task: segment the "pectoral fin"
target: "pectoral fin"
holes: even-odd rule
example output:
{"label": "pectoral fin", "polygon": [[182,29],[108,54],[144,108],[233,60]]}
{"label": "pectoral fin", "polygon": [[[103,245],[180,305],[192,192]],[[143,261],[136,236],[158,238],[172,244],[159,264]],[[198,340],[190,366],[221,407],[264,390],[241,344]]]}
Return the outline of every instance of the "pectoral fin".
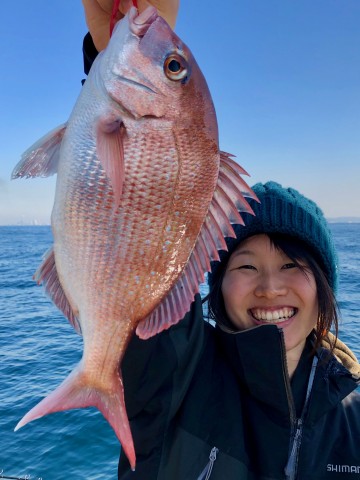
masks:
{"label": "pectoral fin", "polygon": [[121,123],[114,122],[110,124],[99,124],[97,132],[97,154],[103,168],[110,182],[114,195],[114,200],[116,208],[119,204],[122,193],[124,180],[124,154],[123,141],[126,131],[124,125]]}

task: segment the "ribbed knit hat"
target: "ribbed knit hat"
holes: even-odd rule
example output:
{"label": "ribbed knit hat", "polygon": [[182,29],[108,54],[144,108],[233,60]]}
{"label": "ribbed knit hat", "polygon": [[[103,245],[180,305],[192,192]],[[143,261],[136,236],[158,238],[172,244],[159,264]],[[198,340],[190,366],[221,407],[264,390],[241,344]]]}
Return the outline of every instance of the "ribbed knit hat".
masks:
{"label": "ribbed knit hat", "polygon": [[252,187],[260,202],[249,200],[256,216],[245,213],[241,213],[246,226],[233,225],[237,238],[226,238],[228,252],[223,251],[219,253],[221,262],[212,262],[212,271],[209,275],[209,286],[213,283],[220,265],[227,261],[231,254],[240,242],[253,235],[263,233],[277,233],[289,235],[304,242],[314,254],[323,269],[331,287],[336,291],[338,279],[337,255],[329,227],[320,208],[311,200],[305,197],[293,188],[284,188],[276,182],[268,182],[264,184],[258,183]]}

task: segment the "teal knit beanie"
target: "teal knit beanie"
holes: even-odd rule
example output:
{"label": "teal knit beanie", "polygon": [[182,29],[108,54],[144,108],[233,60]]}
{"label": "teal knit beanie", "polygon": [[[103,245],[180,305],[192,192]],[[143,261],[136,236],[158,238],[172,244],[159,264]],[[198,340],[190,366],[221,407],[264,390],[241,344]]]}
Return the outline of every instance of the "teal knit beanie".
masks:
{"label": "teal knit beanie", "polygon": [[250,199],[249,202],[256,216],[245,213],[241,213],[246,226],[232,225],[236,234],[236,238],[226,238],[228,252],[223,251],[219,253],[221,262],[212,262],[212,271],[209,275],[209,285],[212,285],[221,264],[226,263],[231,254],[240,242],[253,235],[264,233],[277,233],[289,235],[305,243],[313,253],[324,271],[330,285],[336,293],[338,278],[337,256],[331,233],[322,211],[312,200],[308,199],[293,188],[284,188],[276,182],[268,182],[264,184],[258,183],[252,187],[260,202],[260,204]]}

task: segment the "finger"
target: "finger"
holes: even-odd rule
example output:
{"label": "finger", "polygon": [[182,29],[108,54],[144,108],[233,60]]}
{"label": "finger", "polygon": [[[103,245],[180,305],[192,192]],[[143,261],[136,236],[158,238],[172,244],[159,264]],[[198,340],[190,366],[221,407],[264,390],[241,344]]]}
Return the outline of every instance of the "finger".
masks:
{"label": "finger", "polygon": [[132,0],[121,0],[119,7],[119,9],[123,16],[126,15],[126,14],[133,4]]}
{"label": "finger", "polygon": [[82,0],[84,7],[88,10],[94,10],[99,12],[100,10],[110,15],[111,14],[114,1],[112,0]]}
{"label": "finger", "polygon": [[138,0],[139,11],[142,12],[147,6],[151,5],[155,7],[158,11],[159,15],[164,18],[173,29],[175,26],[177,16],[179,7],[179,0]]}
{"label": "finger", "polygon": [[[84,8],[86,22],[92,37],[95,46],[98,51],[102,50],[107,46],[110,36],[109,27],[110,29],[110,20],[113,2],[113,0],[82,0]],[[119,20],[123,15],[119,12],[115,20]]]}

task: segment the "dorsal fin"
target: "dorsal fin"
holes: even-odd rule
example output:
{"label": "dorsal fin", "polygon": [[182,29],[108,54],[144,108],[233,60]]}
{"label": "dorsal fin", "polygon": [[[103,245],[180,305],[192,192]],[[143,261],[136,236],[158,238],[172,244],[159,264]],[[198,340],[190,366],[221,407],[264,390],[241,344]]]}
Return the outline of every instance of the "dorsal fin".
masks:
{"label": "dorsal fin", "polygon": [[170,327],[182,319],[189,309],[195,295],[199,290],[199,284],[204,282],[204,273],[210,271],[210,261],[219,260],[218,249],[227,250],[224,237],[236,237],[231,223],[245,224],[239,212],[254,213],[245,197],[257,200],[256,196],[239,175],[247,173],[231,159],[229,154],[221,152],[220,159],[220,167],[218,183],[208,212],[191,255],[185,268],[175,285],[161,302],[148,317],[139,323],[136,330],[137,335],[142,339],[146,339]]}

